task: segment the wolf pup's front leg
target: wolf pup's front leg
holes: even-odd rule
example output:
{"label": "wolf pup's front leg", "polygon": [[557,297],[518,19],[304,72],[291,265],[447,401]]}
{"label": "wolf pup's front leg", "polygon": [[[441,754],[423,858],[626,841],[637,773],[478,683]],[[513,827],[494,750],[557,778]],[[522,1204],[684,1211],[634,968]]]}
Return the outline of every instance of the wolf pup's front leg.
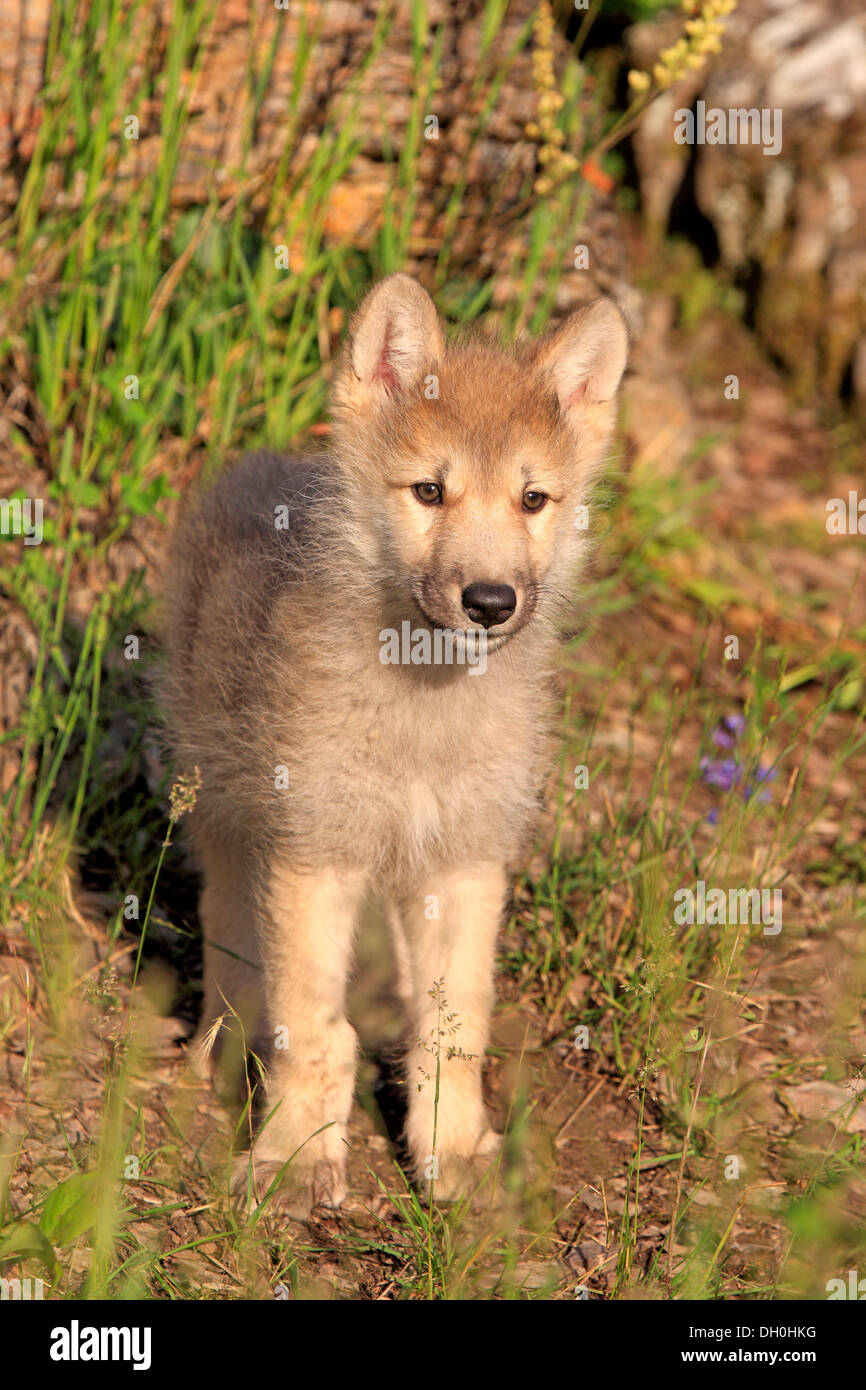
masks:
{"label": "wolf pup's front leg", "polygon": [[256,1177],[270,1179],[275,1169],[292,1160],[285,1174],[290,1187],[299,1191],[301,1212],[318,1203],[338,1207],[345,1196],[346,1131],[352,1104],[356,1059],[356,1035],[345,1015],[345,995],[354,934],[363,893],[362,876],[335,870],[300,871],[275,862],[267,877],[260,907],[260,940],[265,979],[265,1009],[271,1050],[267,1084],[267,1117],[251,1154]]}
{"label": "wolf pup's front leg", "polygon": [[504,866],[494,862],[435,871],[401,907],[410,968],[412,1046],[407,1059],[408,1105],[407,1138],[415,1178],[423,1187],[433,1179],[437,1196],[447,1200],[465,1188],[474,1160],[495,1150],[499,1142],[489,1126],[482,1098],[481,1076],[494,996],[493,974],[495,942],[505,900],[507,879]]}

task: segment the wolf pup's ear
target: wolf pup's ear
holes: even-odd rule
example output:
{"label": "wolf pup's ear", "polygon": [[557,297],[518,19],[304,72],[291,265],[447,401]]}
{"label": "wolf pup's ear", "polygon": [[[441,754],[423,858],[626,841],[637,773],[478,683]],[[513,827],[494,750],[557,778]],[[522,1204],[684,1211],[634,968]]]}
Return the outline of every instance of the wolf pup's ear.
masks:
{"label": "wolf pup's ear", "polygon": [[611,299],[599,298],[578,309],[554,332],[537,344],[533,356],[537,366],[552,385],[563,413],[568,418],[581,407],[611,402],[616,394],[626,363],[628,348],[628,334],[623,316]]}
{"label": "wolf pup's ear", "polygon": [[385,278],[367,295],[351,323],[349,341],[334,385],[333,402],[337,408],[352,409],[383,403],[420,383],[422,376],[441,362],[445,349],[444,337],[434,305],[420,285],[408,275],[400,273]]}

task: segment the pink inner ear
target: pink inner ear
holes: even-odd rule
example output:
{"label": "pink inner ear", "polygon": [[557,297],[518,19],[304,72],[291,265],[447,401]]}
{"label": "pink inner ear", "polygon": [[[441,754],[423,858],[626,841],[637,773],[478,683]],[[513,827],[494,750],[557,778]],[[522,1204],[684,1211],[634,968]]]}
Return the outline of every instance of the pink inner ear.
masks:
{"label": "pink inner ear", "polygon": [[580,403],[587,397],[588,391],[588,382],[586,378],[582,378],[577,384],[561,401],[562,409],[567,411]]}
{"label": "pink inner ear", "polygon": [[396,391],[398,387],[398,379],[391,355],[391,350],[389,338],[386,334],[378,364],[373,374],[373,380],[380,381],[388,391]]}

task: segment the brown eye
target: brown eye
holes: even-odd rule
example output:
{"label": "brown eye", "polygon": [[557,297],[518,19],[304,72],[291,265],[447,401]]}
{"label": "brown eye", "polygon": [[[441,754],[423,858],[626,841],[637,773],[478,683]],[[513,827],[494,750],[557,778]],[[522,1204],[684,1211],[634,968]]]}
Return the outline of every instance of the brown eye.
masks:
{"label": "brown eye", "polygon": [[538,512],[543,508],[548,500],[547,495],[542,492],[529,490],[524,493],[522,501],[523,509],[529,512]]}
{"label": "brown eye", "polygon": [[438,484],[429,482],[421,482],[413,485],[412,490],[417,499],[426,505],[433,505],[441,503],[442,499],[442,489]]}

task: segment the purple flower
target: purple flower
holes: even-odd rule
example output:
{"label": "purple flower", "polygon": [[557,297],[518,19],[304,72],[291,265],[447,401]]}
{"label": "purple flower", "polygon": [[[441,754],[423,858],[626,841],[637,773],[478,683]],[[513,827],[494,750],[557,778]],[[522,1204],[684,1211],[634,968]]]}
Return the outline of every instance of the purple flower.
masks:
{"label": "purple flower", "polygon": [[700,760],[700,769],[702,778],[706,784],[723,791],[730,791],[740,782],[744,770],[742,765],[736,758],[729,758],[714,760],[705,757]]}
{"label": "purple flower", "polygon": [[[722,792],[739,791],[745,801],[749,801],[754,794],[762,804],[771,800],[771,793],[764,784],[776,780],[776,770],[761,763],[749,768],[736,756],[715,759],[702,756],[699,766],[701,778],[706,785]],[[745,720],[741,714],[725,715],[712,733],[712,739],[716,746],[722,749],[733,749],[745,729]],[[718,820],[718,808],[713,808],[708,817],[710,823],[716,824]]]}
{"label": "purple flower", "polygon": [[732,748],[744,730],[745,722],[744,717],[740,714],[725,715],[714,731],[712,737],[715,744],[721,748]]}
{"label": "purple flower", "polygon": [[[766,767],[759,763],[753,774],[758,784],[774,781],[777,774],[776,769]],[[771,792],[765,787],[761,787],[758,793],[758,800],[763,803],[771,801]],[[757,789],[748,783],[743,789],[743,796],[747,801]]]}
{"label": "purple flower", "polygon": [[756,770],[755,775],[759,782],[768,781],[775,781],[777,774],[777,769],[765,767],[763,764],[759,764]]}

